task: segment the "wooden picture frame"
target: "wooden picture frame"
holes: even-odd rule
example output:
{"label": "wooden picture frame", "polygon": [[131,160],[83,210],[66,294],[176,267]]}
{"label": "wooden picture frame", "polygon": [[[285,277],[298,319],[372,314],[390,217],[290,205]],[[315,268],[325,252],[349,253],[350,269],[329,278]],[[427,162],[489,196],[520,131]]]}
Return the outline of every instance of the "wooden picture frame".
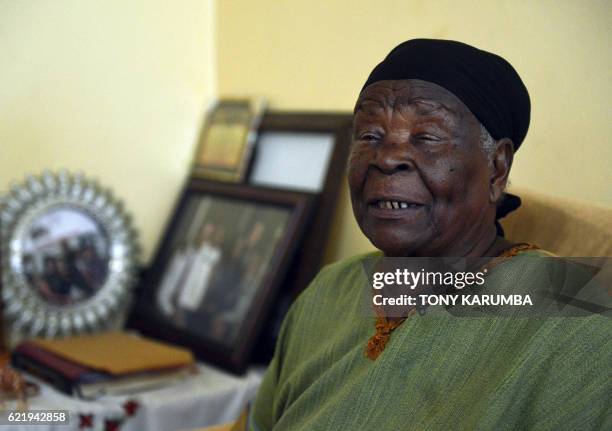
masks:
{"label": "wooden picture frame", "polygon": [[294,254],[302,235],[311,197],[305,194],[192,179],[185,188],[138,296],[129,324],[145,334],[188,347],[201,359],[235,372],[242,372],[247,364],[251,350]]}
{"label": "wooden picture frame", "polygon": [[[308,232],[300,249],[288,281],[291,296],[295,296],[307,286],[319,270],[323,260],[324,247],[327,241],[342,182],[345,180],[345,171],[350,150],[352,123],[352,115],[348,113],[332,112],[327,113],[319,112],[297,112],[267,111],[263,118],[258,133],[259,138],[270,132],[280,132],[322,134],[330,134],[333,138],[333,148],[330,155],[327,169],[320,190],[310,194],[313,199],[313,210],[306,228]],[[257,148],[254,158],[256,162],[259,156]]]}
{"label": "wooden picture frame", "polygon": [[[315,136],[326,134],[332,137],[333,143],[320,188],[316,191],[305,191],[312,199],[312,210],[306,224],[306,234],[282,284],[282,288],[262,331],[253,353],[252,362],[267,363],[271,358],[281,324],[290,305],[300,292],[304,290],[316,275],[323,264],[325,248],[331,237],[331,225],[340,195],[340,191],[343,181],[346,181],[346,167],[350,150],[352,126],[352,114],[345,112],[321,112],[279,111],[269,110],[264,115],[258,133],[258,140],[255,147],[252,165],[246,182],[252,184],[252,175],[262,155],[260,143],[267,134],[275,133],[307,135],[311,134]],[[308,140],[301,140],[305,145],[309,145]],[[284,189],[292,190],[290,185]]]}
{"label": "wooden picture frame", "polygon": [[234,183],[242,183],[247,173],[251,159],[253,147],[257,134],[257,130],[266,105],[265,101],[260,98],[225,98],[217,101],[206,117],[199,140],[193,163],[193,175],[196,177]]}

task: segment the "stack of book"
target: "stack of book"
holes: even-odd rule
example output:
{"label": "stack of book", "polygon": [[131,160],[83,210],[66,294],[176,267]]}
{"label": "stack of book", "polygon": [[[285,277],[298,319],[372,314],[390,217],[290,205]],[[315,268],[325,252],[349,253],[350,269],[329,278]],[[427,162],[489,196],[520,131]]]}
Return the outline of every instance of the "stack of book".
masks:
{"label": "stack of book", "polygon": [[65,393],[87,399],[94,399],[104,395],[123,395],[165,386],[184,380],[195,372],[194,359],[190,351],[146,338],[122,332],[110,332],[103,334],[73,337],[55,340],[39,339],[28,340],[18,345],[12,355],[13,366],[45,381]]}

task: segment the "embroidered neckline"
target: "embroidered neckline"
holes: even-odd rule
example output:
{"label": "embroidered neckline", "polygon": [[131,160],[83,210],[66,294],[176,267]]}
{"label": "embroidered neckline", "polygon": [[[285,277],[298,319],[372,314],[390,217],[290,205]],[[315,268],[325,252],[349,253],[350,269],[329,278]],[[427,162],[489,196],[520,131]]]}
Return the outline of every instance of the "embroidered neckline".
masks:
{"label": "embroidered neckline", "polygon": [[[397,319],[388,319],[384,314],[382,308],[378,306],[374,308],[377,315],[375,325],[376,333],[369,338],[366,346],[365,355],[374,362],[384,350],[388,342],[393,331],[416,312],[416,308],[413,308],[409,311],[407,316]],[[501,263],[505,262],[520,253],[526,251],[540,249],[536,245],[525,243],[520,243],[504,251],[484,265],[481,269],[488,271]]]}

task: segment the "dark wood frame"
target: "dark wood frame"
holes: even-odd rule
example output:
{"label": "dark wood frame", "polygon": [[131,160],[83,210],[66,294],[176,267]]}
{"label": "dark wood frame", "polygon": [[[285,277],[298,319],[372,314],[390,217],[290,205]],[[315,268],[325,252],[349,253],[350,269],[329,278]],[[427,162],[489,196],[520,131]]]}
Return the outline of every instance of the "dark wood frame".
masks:
{"label": "dark wood frame", "polygon": [[[241,373],[249,361],[249,355],[278,289],[285,276],[289,265],[303,233],[311,201],[311,197],[303,193],[281,191],[264,188],[215,182],[201,179],[192,179],[187,184],[177,205],[149,271],[145,275],[145,279],[129,320],[128,326],[137,329],[147,335],[166,340],[190,348],[196,356],[207,362],[214,363],[231,371]],[[270,265],[270,270],[262,282],[261,291],[257,293],[240,328],[242,334],[236,345],[230,348],[212,340],[175,326],[168,322],[157,308],[155,301],[158,285],[170,255],[170,245],[189,200],[195,195],[209,195],[240,200],[250,203],[272,204],[286,207],[292,210],[286,232]]]}
{"label": "dark wood frame", "polygon": [[[340,188],[345,176],[345,170],[350,149],[352,122],[353,115],[348,113],[296,112],[267,111],[264,116],[258,131],[258,137],[267,132],[286,132],[329,133],[335,136],[333,150],[322,190],[318,193],[311,193],[314,201],[312,214],[306,228],[308,233],[296,257],[291,273],[287,277],[288,293],[292,298],[298,295],[310,282],[319,270],[323,260],[324,248],[327,242],[332,218],[338,202]],[[257,156],[257,145],[255,145],[254,161]]]}

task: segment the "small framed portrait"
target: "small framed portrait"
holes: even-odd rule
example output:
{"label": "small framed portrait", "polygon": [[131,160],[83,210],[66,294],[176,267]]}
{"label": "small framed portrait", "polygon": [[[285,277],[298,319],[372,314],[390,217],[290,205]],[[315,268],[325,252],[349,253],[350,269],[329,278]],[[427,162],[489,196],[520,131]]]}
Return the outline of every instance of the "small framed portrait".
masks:
{"label": "small framed portrait", "polygon": [[52,208],[38,217],[24,230],[21,240],[23,244],[23,274],[29,285],[40,296],[50,303],[58,305],[70,305],[84,301],[94,296],[105,283],[108,277],[110,256],[108,234],[92,216],[78,207],[61,205]]}
{"label": "small framed portrait", "polygon": [[31,176],[25,182],[15,185],[0,205],[0,235],[4,312],[13,340],[26,336],[56,337],[120,327],[124,321],[136,275],[139,250],[137,235],[121,202],[94,180],[62,171],[58,173],[47,172],[40,176]]}
{"label": "small framed portrait", "polygon": [[202,131],[193,164],[194,176],[221,181],[239,183],[243,181],[248,170],[259,124],[263,115],[265,104],[263,99],[252,98],[254,99],[221,99],[214,106],[208,115]]}
{"label": "small framed portrait", "polygon": [[246,364],[250,350],[292,257],[303,228],[309,200],[308,195],[260,188],[209,182],[195,178],[188,185],[178,205],[152,267],[131,320],[133,325],[143,332],[189,347],[204,360],[216,363],[239,373]]}

